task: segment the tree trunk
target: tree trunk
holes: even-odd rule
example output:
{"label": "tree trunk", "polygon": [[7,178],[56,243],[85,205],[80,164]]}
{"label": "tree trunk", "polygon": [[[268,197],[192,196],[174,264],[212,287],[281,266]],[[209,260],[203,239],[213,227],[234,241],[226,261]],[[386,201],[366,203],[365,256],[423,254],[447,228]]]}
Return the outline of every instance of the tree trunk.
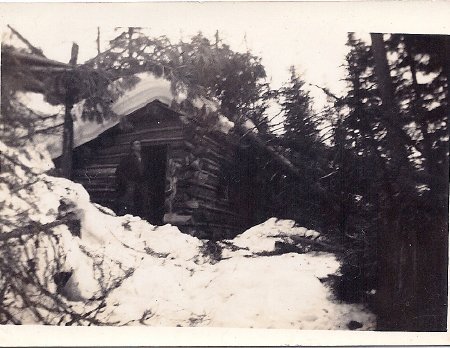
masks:
{"label": "tree trunk", "polygon": [[[425,160],[425,169],[429,173],[427,183],[430,190],[427,196],[428,204],[432,206],[432,218],[427,225],[427,233],[418,232],[417,236],[420,248],[417,252],[417,265],[419,269],[417,276],[417,295],[420,300],[417,304],[417,316],[423,318],[418,324],[418,331],[445,331],[447,316],[447,289],[448,245],[448,206],[441,207],[439,196],[448,192],[448,186],[443,190],[446,185],[448,174],[443,172],[442,168],[448,168],[448,164],[441,167],[436,160],[436,156],[433,152],[433,141],[437,137],[432,133],[428,133],[428,126],[429,122],[426,117],[426,111],[423,107],[422,100],[417,79],[417,72],[414,57],[414,48],[406,38],[405,45],[407,57],[412,76],[412,86],[414,91],[413,106],[413,111],[418,120],[423,137],[421,149]],[[448,70],[448,60],[445,60],[443,68],[444,75],[449,81]]]}
{"label": "tree trunk", "polygon": [[[70,179],[72,175],[72,170],[74,138],[74,130],[73,119],[71,113],[73,106],[73,100],[74,100],[72,83],[69,78],[66,82],[65,114],[64,118],[63,133],[63,141],[61,161],[61,169],[63,177]],[[76,65],[77,58],[78,54],[78,45],[75,43],[73,43],[71,54],[71,58],[69,64]]]}
{"label": "tree trunk", "polygon": [[414,233],[404,229],[402,222],[401,208],[404,203],[404,195],[408,188],[405,183],[410,172],[410,168],[406,144],[403,140],[405,136],[409,138],[402,128],[398,118],[398,109],[396,105],[394,92],[382,34],[371,34],[373,54],[375,62],[375,72],[382,101],[383,117],[386,133],[387,148],[389,152],[389,161],[385,171],[385,177],[381,194],[382,200],[379,204],[383,207],[380,212],[382,223],[378,230],[377,239],[378,270],[377,281],[378,287],[376,300],[378,316],[378,330],[415,330],[417,318],[414,305],[416,297],[415,287],[417,275],[414,271],[416,260],[416,249],[417,245]]}

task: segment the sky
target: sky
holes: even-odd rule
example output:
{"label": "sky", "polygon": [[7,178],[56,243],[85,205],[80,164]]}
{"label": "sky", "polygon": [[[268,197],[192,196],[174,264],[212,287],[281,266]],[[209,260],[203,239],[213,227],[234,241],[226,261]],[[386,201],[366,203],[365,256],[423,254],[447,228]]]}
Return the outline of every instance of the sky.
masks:
{"label": "sky", "polygon": [[[262,58],[272,88],[279,88],[289,80],[289,67],[293,64],[306,82],[329,88],[338,95],[342,94],[345,85],[342,81],[345,72],[342,66],[347,49],[345,44],[348,31],[364,33],[371,31],[380,31],[449,33],[450,2],[428,2],[414,1],[405,6],[403,2],[302,2],[221,2],[184,2],[109,4],[84,3],[74,4],[65,3],[37,4],[2,4],[0,14],[1,25],[10,24],[36,46],[41,48],[47,57],[64,62],[69,62],[72,41],[80,46],[79,63],[96,55],[97,26],[101,31],[101,49],[106,49],[108,41],[120,33],[114,27],[138,26],[148,28],[152,35],[167,35],[171,40],[186,39],[200,31],[211,39],[217,29],[223,41],[237,51],[249,50]],[[322,91],[314,87],[309,88],[317,104],[323,104],[326,99]],[[433,21],[424,21],[424,9],[432,17]]]}

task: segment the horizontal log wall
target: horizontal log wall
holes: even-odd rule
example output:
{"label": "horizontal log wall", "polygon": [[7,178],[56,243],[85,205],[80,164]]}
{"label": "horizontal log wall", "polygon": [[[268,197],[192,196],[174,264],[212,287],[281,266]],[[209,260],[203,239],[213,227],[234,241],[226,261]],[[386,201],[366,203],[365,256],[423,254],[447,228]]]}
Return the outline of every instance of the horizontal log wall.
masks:
{"label": "horizontal log wall", "polygon": [[[247,223],[235,208],[226,192],[227,188],[227,180],[225,170],[236,164],[233,157],[235,153],[235,146],[222,135],[209,132],[200,132],[186,129],[186,146],[190,151],[193,162],[197,162],[196,166],[186,167],[185,172],[181,175],[178,184],[178,193],[183,197],[175,207],[190,215],[195,224],[185,225],[197,235],[210,235],[207,237],[215,239],[229,238],[241,231]],[[189,208],[183,205],[183,201],[196,201],[198,208]]]}

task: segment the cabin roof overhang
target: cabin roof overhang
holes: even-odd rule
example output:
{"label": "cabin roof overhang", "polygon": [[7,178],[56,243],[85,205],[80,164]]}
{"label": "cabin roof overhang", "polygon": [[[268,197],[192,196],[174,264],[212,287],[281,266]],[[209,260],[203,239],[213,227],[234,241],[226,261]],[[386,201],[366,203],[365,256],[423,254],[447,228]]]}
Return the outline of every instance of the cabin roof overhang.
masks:
{"label": "cabin roof overhang", "polygon": [[[90,75],[94,74],[98,74],[98,72],[83,65],[72,65],[56,61],[39,55],[22,52],[10,46],[6,46],[2,45],[1,55],[2,67],[2,75],[14,74],[17,82],[16,86],[19,90],[43,94],[46,101],[52,105],[65,104],[67,88],[64,77],[69,77],[78,81],[90,79]],[[86,91],[71,89],[71,98],[75,103],[85,98]]]}

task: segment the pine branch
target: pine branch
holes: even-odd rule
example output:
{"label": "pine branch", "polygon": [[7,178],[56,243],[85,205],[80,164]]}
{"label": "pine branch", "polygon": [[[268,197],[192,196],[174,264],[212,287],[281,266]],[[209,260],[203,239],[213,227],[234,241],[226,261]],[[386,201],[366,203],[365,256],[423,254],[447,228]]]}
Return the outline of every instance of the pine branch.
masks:
{"label": "pine branch", "polygon": [[46,224],[38,224],[40,223],[31,224],[27,226],[18,228],[10,232],[0,234],[0,242],[4,242],[13,239],[21,238],[21,237],[33,234],[37,234],[43,232],[47,234],[52,234],[48,230],[53,228],[64,224],[70,221],[74,217],[64,217],[60,219]]}

